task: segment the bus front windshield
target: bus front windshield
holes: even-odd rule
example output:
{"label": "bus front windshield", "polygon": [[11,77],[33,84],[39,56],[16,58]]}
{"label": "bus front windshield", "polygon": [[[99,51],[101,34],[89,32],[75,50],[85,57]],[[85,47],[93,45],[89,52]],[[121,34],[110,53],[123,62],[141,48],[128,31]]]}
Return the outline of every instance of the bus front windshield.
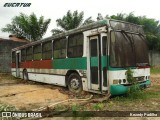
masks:
{"label": "bus front windshield", "polygon": [[149,64],[148,51],[147,45],[145,39],[141,34],[137,34],[129,33],[122,31],[115,31],[117,32],[112,31],[111,34],[111,39],[110,56],[110,65],[113,67],[129,67],[134,66],[132,67],[141,66],[145,66]]}

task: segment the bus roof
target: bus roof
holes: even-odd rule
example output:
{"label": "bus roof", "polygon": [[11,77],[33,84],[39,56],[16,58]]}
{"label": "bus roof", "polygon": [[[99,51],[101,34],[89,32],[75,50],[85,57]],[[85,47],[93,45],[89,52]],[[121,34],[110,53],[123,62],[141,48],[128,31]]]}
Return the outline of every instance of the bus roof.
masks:
{"label": "bus roof", "polygon": [[14,51],[25,48],[26,47],[27,47],[40,43],[44,42],[49,41],[60,38],[73,34],[74,34],[85,31],[99,27],[105,26],[109,27],[113,27],[110,25],[110,21],[120,22],[121,23],[125,23],[136,26],[141,27],[142,27],[142,26],[127,22],[118,20],[110,19],[102,19],[104,20],[100,20],[86,25],[70,30],[54,35],[43,39],[39,40],[26,44],[22,46],[17,47],[11,50]]}

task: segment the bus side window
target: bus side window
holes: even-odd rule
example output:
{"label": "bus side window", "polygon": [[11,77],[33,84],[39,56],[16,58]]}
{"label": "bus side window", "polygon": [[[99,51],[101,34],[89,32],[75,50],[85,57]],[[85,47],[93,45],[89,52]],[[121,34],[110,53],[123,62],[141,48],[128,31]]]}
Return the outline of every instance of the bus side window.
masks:
{"label": "bus side window", "polygon": [[103,36],[102,39],[103,51],[103,55],[106,55],[106,50],[107,46],[106,41],[107,43],[107,36]]}
{"label": "bus side window", "polygon": [[84,36],[83,38],[83,33],[78,33],[80,34],[74,34],[69,36],[68,39],[68,45],[67,56],[70,58],[78,57],[82,57],[83,55],[83,40]]}
{"label": "bus side window", "polygon": [[56,40],[54,41],[54,45],[52,46],[54,46],[53,50],[53,54],[55,54],[52,56],[55,56],[53,57],[57,59],[61,58],[65,58],[66,56],[66,38],[61,38],[63,39]]}
{"label": "bus side window", "polygon": [[21,52],[21,61],[24,62],[26,58],[26,49],[22,49]]}
{"label": "bus side window", "polygon": [[43,43],[42,48],[42,59],[45,60],[53,58],[52,57],[52,41],[47,42]]}
{"label": "bus side window", "polygon": [[41,60],[42,56],[41,49],[41,44],[37,44],[39,45],[35,45],[33,48],[33,56],[34,60]]}
{"label": "bus side window", "polygon": [[33,56],[31,55],[33,55],[32,46],[31,46],[27,48],[26,51],[26,60],[30,61],[30,59],[31,61]]}

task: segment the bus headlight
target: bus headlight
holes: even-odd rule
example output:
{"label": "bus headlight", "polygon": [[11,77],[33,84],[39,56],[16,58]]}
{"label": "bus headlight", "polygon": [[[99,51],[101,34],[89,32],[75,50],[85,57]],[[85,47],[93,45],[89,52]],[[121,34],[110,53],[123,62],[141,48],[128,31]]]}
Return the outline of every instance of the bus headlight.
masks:
{"label": "bus headlight", "polygon": [[113,80],[113,84],[118,84],[119,82],[119,80]]}
{"label": "bus headlight", "polygon": [[123,79],[123,83],[126,83],[126,79]]}

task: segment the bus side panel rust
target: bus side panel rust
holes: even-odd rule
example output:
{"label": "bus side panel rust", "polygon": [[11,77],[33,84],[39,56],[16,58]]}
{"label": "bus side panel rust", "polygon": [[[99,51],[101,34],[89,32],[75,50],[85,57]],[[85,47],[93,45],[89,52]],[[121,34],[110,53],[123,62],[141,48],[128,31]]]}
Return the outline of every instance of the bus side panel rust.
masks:
{"label": "bus side panel rust", "polygon": [[45,69],[52,69],[52,60],[42,60],[40,61],[32,61],[22,62],[20,66],[20,68],[32,68]]}

